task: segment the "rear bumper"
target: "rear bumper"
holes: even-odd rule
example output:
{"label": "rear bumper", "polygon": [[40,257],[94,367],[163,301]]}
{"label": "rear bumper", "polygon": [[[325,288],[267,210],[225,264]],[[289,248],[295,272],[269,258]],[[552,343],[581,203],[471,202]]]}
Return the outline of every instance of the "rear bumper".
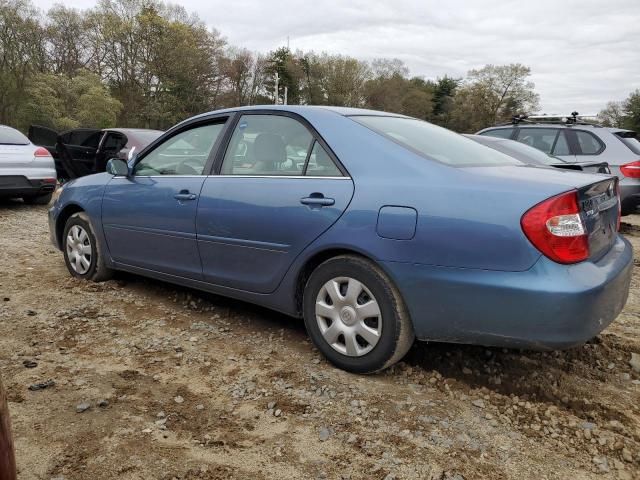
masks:
{"label": "rear bumper", "polygon": [[0,197],[10,197],[33,196],[43,195],[54,192],[56,186],[55,182],[55,178],[32,179],[19,175],[8,175],[4,176],[0,176]]}
{"label": "rear bumper", "polygon": [[547,349],[565,348],[585,342],[605,329],[619,314],[627,300],[633,263],[632,246],[619,235],[611,250],[597,262],[584,262],[573,265],[560,265],[543,257],[527,272],[505,272],[449,268],[421,265],[386,262],[384,266],[396,282],[409,309],[417,338],[421,339],[505,347]]}

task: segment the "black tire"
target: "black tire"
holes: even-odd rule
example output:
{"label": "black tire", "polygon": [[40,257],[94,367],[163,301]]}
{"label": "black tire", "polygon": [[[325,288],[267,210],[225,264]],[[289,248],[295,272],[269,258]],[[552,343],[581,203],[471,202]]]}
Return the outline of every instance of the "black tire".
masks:
{"label": "black tire", "polygon": [[52,193],[42,195],[34,196],[27,196],[23,197],[24,203],[30,205],[48,205],[52,198]]}
{"label": "black tire", "polygon": [[[104,256],[102,252],[101,245],[97,242],[94,231],[88,216],[85,212],[79,212],[72,215],[66,222],[62,239],[62,247],[64,255],[65,263],[71,275],[77,278],[100,282],[110,279],[113,275],[113,270],[107,267],[104,260]],[[68,242],[70,230],[76,225],[86,232],[91,250],[89,265],[85,272],[79,272],[72,266],[69,256]]]}
{"label": "black tire", "polygon": [[[316,346],[331,363],[344,370],[355,373],[366,374],[378,372],[400,361],[412,346],[415,338],[409,314],[399,292],[384,272],[375,264],[361,257],[349,255],[341,255],[325,261],[314,270],[306,283],[303,300],[303,313],[307,332]],[[370,351],[359,356],[351,356],[337,351],[323,336],[316,315],[316,300],[322,288],[328,282],[339,277],[348,277],[356,280],[369,290],[379,306],[381,327],[379,339]]]}

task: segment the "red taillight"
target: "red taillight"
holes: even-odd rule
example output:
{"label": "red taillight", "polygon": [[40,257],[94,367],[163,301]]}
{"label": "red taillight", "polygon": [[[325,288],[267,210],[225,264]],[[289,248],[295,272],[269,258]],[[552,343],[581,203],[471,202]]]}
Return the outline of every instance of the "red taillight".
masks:
{"label": "red taillight", "polygon": [[585,226],[581,218],[578,203],[577,191],[573,190],[550,198],[533,207],[524,214],[521,220],[521,225],[525,234],[535,247],[550,259],[563,264],[575,263],[585,260],[589,257],[589,248],[588,237]]}
{"label": "red taillight", "polygon": [[632,178],[640,178],[640,160],[632,162],[623,165],[619,168],[624,176]]}
{"label": "red taillight", "polygon": [[35,150],[34,155],[34,157],[51,157],[51,155],[49,151],[45,148],[41,147],[39,147]]}

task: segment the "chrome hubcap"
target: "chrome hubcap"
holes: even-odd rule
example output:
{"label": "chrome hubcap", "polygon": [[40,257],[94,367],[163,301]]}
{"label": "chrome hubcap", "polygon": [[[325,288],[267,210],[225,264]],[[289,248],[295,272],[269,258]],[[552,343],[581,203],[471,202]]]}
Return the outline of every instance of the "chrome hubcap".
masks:
{"label": "chrome hubcap", "polygon": [[80,274],[85,274],[88,270],[91,264],[92,249],[89,237],[86,231],[80,225],[74,225],[69,231],[66,240],[66,251],[69,262],[74,271]]}
{"label": "chrome hubcap", "polygon": [[320,290],[316,298],[315,311],[317,323],[326,342],[335,350],[344,355],[355,357],[362,356],[370,352],[377,344],[380,339],[382,330],[382,317],[378,302],[366,286],[359,281],[349,277],[339,277],[326,282]]}

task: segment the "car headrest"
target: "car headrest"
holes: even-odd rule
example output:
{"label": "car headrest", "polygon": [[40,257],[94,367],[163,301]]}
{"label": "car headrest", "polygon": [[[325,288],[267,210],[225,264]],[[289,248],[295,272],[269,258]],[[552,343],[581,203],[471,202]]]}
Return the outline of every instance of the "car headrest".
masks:
{"label": "car headrest", "polygon": [[263,162],[272,165],[278,164],[286,160],[286,148],[282,138],[278,135],[270,133],[263,133],[258,135],[254,143],[254,157],[257,162]]}

